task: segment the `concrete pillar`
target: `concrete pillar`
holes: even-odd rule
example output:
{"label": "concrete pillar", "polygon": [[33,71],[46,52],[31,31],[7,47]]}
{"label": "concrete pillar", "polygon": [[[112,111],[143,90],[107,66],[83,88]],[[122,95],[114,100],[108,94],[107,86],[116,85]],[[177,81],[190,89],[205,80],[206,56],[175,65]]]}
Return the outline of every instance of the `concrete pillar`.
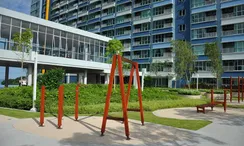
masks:
{"label": "concrete pillar", "polygon": [[33,76],[33,69],[32,64],[28,64],[28,86],[32,86],[33,80],[32,82]]}
{"label": "concrete pillar", "polygon": [[170,88],[174,88],[172,82],[173,81],[175,81],[176,84],[176,80],[175,79],[177,78],[173,77],[168,77],[168,87]]}
{"label": "concrete pillar", "polygon": [[109,74],[105,74],[105,84],[109,84]]}
{"label": "concrete pillar", "polygon": [[83,73],[79,73],[77,74],[78,78],[78,83],[83,84]]}
{"label": "concrete pillar", "polygon": [[141,85],[141,89],[143,92],[144,86],[144,79],[146,72],[146,68],[142,68],[142,77],[141,81],[142,80]]}
{"label": "concrete pillar", "polygon": [[5,87],[8,87],[8,83],[9,75],[9,65],[6,65],[5,70]]}
{"label": "concrete pillar", "polygon": [[84,73],[84,82],[82,83],[87,84],[87,70],[85,70]]}
{"label": "concrete pillar", "polygon": [[86,43],[85,45],[85,49],[84,47],[85,51],[85,55],[84,53],[85,57],[85,61],[89,60],[88,59],[88,47]]}
{"label": "concrete pillar", "polygon": [[134,77],[133,82],[133,86],[136,88],[134,89],[138,89],[138,87],[136,75],[136,71],[134,71],[134,74],[133,79]]}
{"label": "concrete pillar", "polygon": [[66,75],[66,83],[69,84],[70,82],[70,74],[68,72]]}

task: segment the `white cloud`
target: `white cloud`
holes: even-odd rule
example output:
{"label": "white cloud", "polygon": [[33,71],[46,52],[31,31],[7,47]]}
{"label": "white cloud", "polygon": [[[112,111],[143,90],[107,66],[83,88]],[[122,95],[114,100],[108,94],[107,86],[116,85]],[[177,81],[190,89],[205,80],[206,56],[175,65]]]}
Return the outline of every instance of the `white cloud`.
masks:
{"label": "white cloud", "polygon": [[20,12],[28,14],[30,14],[30,12],[31,0],[0,0],[0,5],[1,7],[5,7],[5,8]]}

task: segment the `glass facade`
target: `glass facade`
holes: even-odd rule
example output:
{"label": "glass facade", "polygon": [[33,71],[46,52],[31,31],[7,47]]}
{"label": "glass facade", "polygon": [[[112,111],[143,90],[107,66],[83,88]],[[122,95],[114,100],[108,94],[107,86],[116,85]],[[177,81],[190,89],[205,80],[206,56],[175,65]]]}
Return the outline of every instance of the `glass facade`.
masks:
{"label": "glass facade", "polygon": [[36,51],[40,54],[52,56],[57,57],[61,57],[73,59],[84,60],[89,61],[102,62],[106,63],[105,50],[107,42],[81,35],[72,33],[55,28],[22,20],[8,17],[6,16],[0,15],[0,49],[11,50],[14,44],[13,37],[15,33],[20,33],[24,31],[28,28],[32,29],[33,36],[32,43],[32,47],[33,51]]}

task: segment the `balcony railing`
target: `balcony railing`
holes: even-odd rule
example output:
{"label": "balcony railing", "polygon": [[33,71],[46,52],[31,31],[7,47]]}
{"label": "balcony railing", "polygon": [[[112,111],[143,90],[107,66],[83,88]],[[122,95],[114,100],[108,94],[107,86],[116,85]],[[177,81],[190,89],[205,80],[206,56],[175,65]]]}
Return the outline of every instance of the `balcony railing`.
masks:
{"label": "balcony railing", "polygon": [[131,31],[129,30],[127,30],[116,34],[116,36],[124,35],[129,34],[131,34]]}
{"label": "balcony railing", "polygon": [[195,3],[192,4],[192,8],[203,7],[201,6],[211,5],[216,3],[216,0],[204,0],[203,2],[199,2]]}
{"label": "balcony railing", "polygon": [[235,35],[240,34],[244,34],[244,27],[243,29],[237,30],[233,30],[223,31],[222,34],[224,36]]}
{"label": "balcony railing", "polygon": [[142,17],[140,16],[135,16],[134,19],[134,21],[144,20],[145,19],[149,19],[151,17],[149,16]]}
{"label": "balcony railing", "polygon": [[131,21],[131,18],[126,18],[121,21],[117,21],[116,24],[124,23],[127,22]]}
{"label": "balcony railing", "polygon": [[191,22],[194,24],[194,23],[198,23],[205,22],[212,21],[216,20],[216,16],[207,16],[201,19],[200,20],[200,17],[198,21]]}
{"label": "balcony railing", "polygon": [[152,16],[161,16],[169,14],[170,14],[174,13],[172,11],[172,9],[166,9],[165,8],[164,13],[155,15]]}
{"label": "balcony railing", "polygon": [[149,5],[150,3],[151,2],[147,3],[141,3],[143,2],[139,3],[135,3],[134,5],[134,8],[146,5]]}
{"label": "balcony railing", "polygon": [[144,45],[148,45],[150,43],[148,42],[144,42],[136,41],[132,44],[135,46]]}
{"label": "balcony railing", "polygon": [[174,39],[171,37],[165,37],[164,40],[164,42],[170,42]]}
{"label": "balcony railing", "polygon": [[241,52],[244,53],[244,48],[236,48],[232,47],[230,48],[224,48],[222,49],[222,53],[237,53]]}
{"label": "balcony railing", "polygon": [[131,7],[129,6],[127,7],[122,8],[124,9],[118,9],[117,12],[122,12],[126,11],[131,10]]}
{"label": "balcony railing", "polygon": [[172,68],[163,68],[163,72],[172,72],[173,71]]}
{"label": "balcony railing", "polygon": [[111,1],[113,2],[103,2],[102,5],[103,7],[109,5],[115,4],[115,1]]}
{"label": "balcony railing", "polygon": [[226,71],[234,71],[235,69],[235,67],[233,66],[223,66],[223,70]]}
{"label": "balcony railing", "polygon": [[149,58],[149,55],[134,55],[133,54],[132,59],[144,59]]}
{"label": "balcony railing", "polygon": [[125,48],[130,48],[131,46],[131,44],[129,43],[124,43],[123,46]]}
{"label": "balcony railing", "polygon": [[208,33],[203,33],[202,35],[198,36],[193,36],[193,39],[197,39],[204,38],[216,37],[217,36],[217,32],[210,32]]}
{"label": "balcony railing", "polygon": [[102,24],[101,27],[113,26],[115,24]]}
{"label": "balcony railing", "polygon": [[241,14],[240,15],[236,13],[224,13],[226,14],[222,14],[222,18],[225,19],[231,18],[234,17],[244,16],[244,14],[239,13]]}

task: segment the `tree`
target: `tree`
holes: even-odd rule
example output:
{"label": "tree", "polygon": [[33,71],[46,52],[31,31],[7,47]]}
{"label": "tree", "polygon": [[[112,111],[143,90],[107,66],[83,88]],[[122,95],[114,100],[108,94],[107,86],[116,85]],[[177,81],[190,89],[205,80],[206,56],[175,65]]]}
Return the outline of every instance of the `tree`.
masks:
{"label": "tree", "polygon": [[218,82],[221,78],[222,72],[223,74],[223,69],[222,65],[220,49],[219,50],[218,46],[216,42],[215,43],[211,43],[205,44],[205,55],[208,56],[209,59],[211,63],[211,68],[210,66],[212,74],[216,77],[217,81],[216,84],[217,82],[216,86],[218,90]]}
{"label": "tree", "polygon": [[46,87],[46,89],[57,89],[63,82],[64,76],[65,78],[65,73],[63,69],[59,68],[55,68],[55,69],[48,70],[45,74],[42,74],[38,76],[37,82],[39,87],[42,87],[40,86],[45,85]]}
{"label": "tree", "polygon": [[[16,51],[16,53],[19,57],[21,64],[21,69],[24,70],[24,61],[26,53],[28,56],[29,54],[29,53],[32,47],[31,48],[31,43],[33,36],[31,29],[27,29],[21,33],[15,33],[13,37],[14,45],[12,49],[12,50]],[[21,79],[22,81],[22,77],[21,75]],[[18,53],[21,52],[23,53]]]}
{"label": "tree", "polygon": [[191,44],[185,41],[181,41],[181,40],[179,41],[173,41],[172,43],[173,51],[175,52],[174,63],[175,61],[174,69],[176,74],[176,78],[179,79],[185,79],[187,82],[188,87],[190,90],[190,85],[192,74],[196,72],[196,71],[194,67],[194,62],[197,58],[196,54],[195,56],[194,54],[191,47]]}
{"label": "tree", "polygon": [[[122,55],[122,50],[123,52],[124,48],[122,44],[119,40],[113,39],[114,40],[109,40],[109,41],[106,48],[106,56],[110,57],[111,59],[113,55],[117,54]],[[111,60],[110,61],[111,63]]]}
{"label": "tree", "polygon": [[[163,70],[163,68],[168,67],[172,65],[173,64],[167,61],[163,62],[159,61],[156,61],[150,64],[150,72],[154,73],[157,78],[159,76],[159,72]],[[155,88],[157,84],[157,80],[155,77],[155,84],[154,82],[155,86]]]}
{"label": "tree", "polygon": [[[109,57],[108,62],[108,63],[112,63],[112,59],[113,55],[117,54],[122,56],[122,52],[124,49],[123,45],[122,44],[119,40],[113,39],[114,40],[109,40],[109,41],[106,48],[106,56]],[[115,87],[115,79],[116,75],[114,78],[114,89]],[[126,67],[128,66],[124,65],[122,65]]]}

